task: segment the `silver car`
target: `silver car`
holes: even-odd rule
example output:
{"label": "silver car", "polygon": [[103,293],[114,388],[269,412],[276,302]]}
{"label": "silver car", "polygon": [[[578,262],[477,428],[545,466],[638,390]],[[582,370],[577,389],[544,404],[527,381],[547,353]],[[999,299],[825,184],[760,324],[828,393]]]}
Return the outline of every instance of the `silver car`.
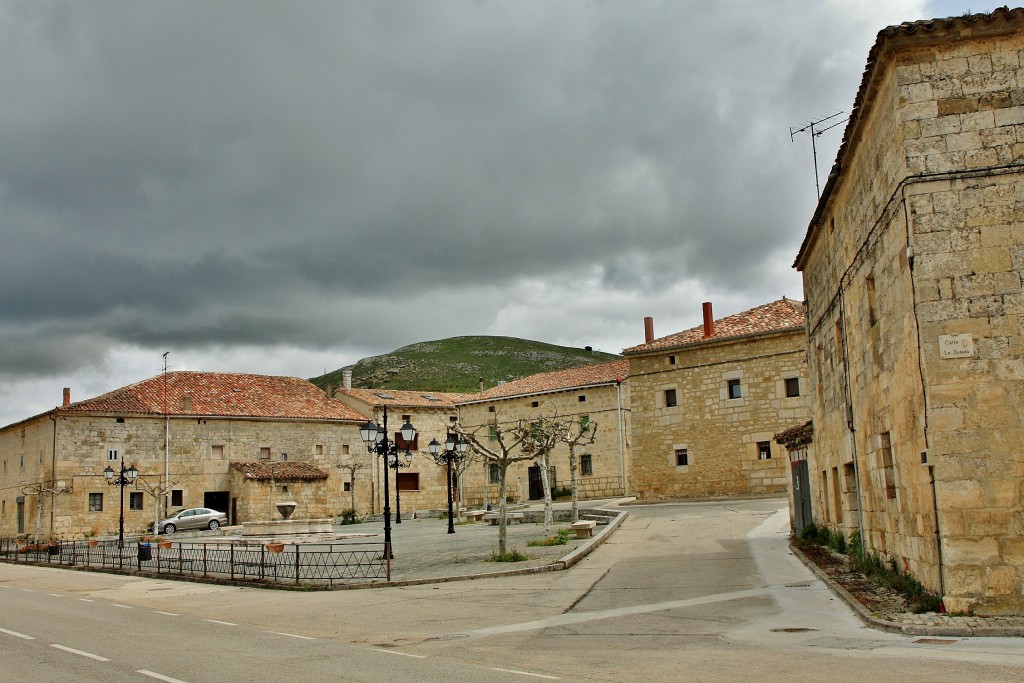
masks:
{"label": "silver car", "polygon": [[159,522],[158,528],[160,533],[167,535],[173,534],[176,530],[199,529],[206,529],[215,530],[227,523],[227,514],[207,508],[191,508],[182,510],[175,514]]}

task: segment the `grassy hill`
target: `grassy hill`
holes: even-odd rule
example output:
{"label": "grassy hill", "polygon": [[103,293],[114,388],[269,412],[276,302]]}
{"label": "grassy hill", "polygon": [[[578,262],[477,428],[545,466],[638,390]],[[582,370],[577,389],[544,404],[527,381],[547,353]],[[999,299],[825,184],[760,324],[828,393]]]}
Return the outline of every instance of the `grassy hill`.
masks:
{"label": "grassy hill", "polygon": [[485,388],[494,387],[500,380],[509,381],[534,374],[619,359],[618,355],[507,337],[487,336],[464,336],[407,345],[390,353],[363,359],[354,364],[311,379],[312,383],[323,388],[341,386],[343,371],[349,368],[353,373],[352,387],[363,388],[425,390],[455,392],[478,392],[481,377]]}

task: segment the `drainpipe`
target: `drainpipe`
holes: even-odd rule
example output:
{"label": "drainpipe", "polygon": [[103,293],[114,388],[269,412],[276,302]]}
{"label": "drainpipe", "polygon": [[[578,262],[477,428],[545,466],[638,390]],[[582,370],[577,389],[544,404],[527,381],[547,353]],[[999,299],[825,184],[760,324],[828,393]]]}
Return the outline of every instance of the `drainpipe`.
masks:
{"label": "drainpipe", "polygon": [[56,454],[57,432],[57,418],[51,413],[48,417],[53,423],[53,438],[52,443],[51,466],[50,506],[50,515],[49,526],[50,528],[49,537],[51,541],[53,539],[55,518],[54,512],[56,481]]}
{"label": "drainpipe", "polygon": [[846,416],[847,425],[851,438],[851,454],[854,468],[855,484],[855,490],[857,498],[858,520],[858,529],[861,539],[862,551],[866,552],[869,543],[864,531],[864,520],[863,501],[857,450],[856,433],[854,422],[852,399],[852,393],[850,385],[848,347],[845,324],[845,294],[840,290],[839,307],[839,320],[841,331],[843,350],[843,368],[844,396],[846,404]]}
{"label": "drainpipe", "polygon": [[622,495],[625,496],[628,489],[627,485],[625,457],[624,428],[623,421],[624,417],[622,404],[621,381],[616,381],[617,401],[617,423],[619,439],[620,463],[620,473],[622,484]]}

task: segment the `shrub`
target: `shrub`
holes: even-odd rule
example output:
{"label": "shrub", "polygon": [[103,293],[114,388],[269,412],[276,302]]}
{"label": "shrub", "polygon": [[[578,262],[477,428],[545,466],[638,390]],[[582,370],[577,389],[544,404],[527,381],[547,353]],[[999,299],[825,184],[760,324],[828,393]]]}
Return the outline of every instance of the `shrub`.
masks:
{"label": "shrub", "polygon": [[345,525],[361,523],[363,521],[357,516],[355,509],[349,508],[342,511],[339,520],[339,524]]}
{"label": "shrub", "polygon": [[520,552],[514,548],[505,553],[500,553],[496,551],[490,556],[489,560],[493,562],[517,562],[529,560],[530,558]]}
{"label": "shrub", "polygon": [[526,544],[531,547],[566,545],[568,541],[571,530],[567,528],[560,530],[554,535],[544,539],[533,539]]}
{"label": "shrub", "polygon": [[847,543],[841,531],[836,531],[831,533],[827,543],[827,546],[832,550],[838,553],[845,553],[847,549]]}

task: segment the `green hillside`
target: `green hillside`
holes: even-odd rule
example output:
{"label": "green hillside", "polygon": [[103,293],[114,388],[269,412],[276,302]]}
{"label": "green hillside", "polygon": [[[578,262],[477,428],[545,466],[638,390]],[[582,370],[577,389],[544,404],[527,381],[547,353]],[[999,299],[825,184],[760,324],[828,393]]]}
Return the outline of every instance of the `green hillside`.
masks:
{"label": "green hillside", "polygon": [[509,381],[534,374],[619,359],[618,355],[507,337],[487,336],[465,336],[408,345],[390,353],[363,359],[354,364],[311,379],[312,383],[323,388],[341,386],[343,371],[349,368],[353,373],[352,386],[358,388],[425,390],[444,392],[474,392],[479,390],[481,377],[485,388],[493,387],[500,381]]}

